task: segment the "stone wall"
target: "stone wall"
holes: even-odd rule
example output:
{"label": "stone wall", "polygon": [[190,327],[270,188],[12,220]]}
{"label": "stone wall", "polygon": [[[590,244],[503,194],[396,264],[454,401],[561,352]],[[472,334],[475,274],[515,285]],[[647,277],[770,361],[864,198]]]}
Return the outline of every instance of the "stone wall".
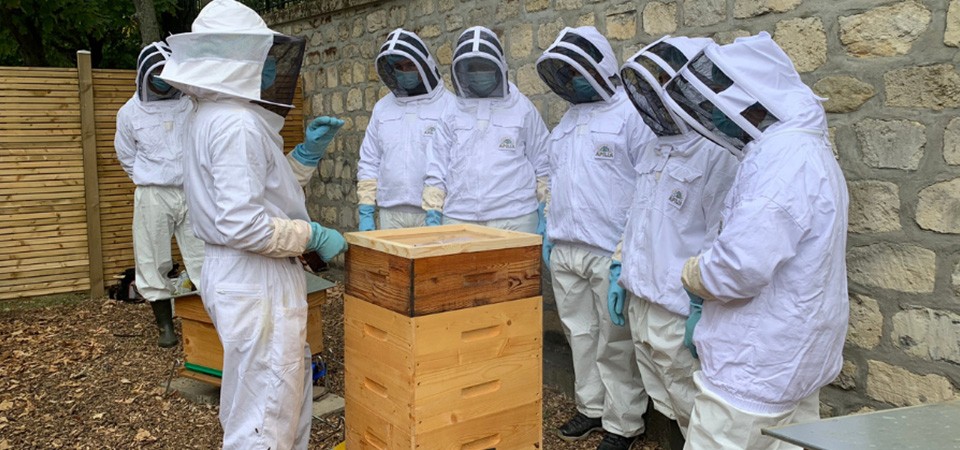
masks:
{"label": "stone wall", "polygon": [[[314,218],[345,231],[356,229],[356,169],[359,146],[374,103],[387,92],[379,82],[371,62],[388,31],[400,26],[416,31],[429,44],[448,79],[454,39],[466,26],[483,25],[494,29],[504,42],[514,82],[534,101],[551,128],[559,121],[567,106],[538,79],[533,62],[565,26],[594,25],[607,36],[622,59],[663,34],[709,36],[722,43],[766,29],[793,59],[805,82],[825,98],[836,154],[847,176],[851,200],[848,256],[851,316],[843,373],[822,395],[826,414],[841,414],[956,398],[960,384],[960,117],[960,74],[957,69],[960,34],[960,0],[667,0],[651,1],[545,0],[430,0],[396,1],[344,0],[310,2],[269,15],[266,20],[279,30],[308,38],[304,81],[307,115],[332,114],[347,120],[344,129],[321,166],[320,176],[308,187],[310,211]],[[548,326],[556,338],[556,321],[547,316]]]}

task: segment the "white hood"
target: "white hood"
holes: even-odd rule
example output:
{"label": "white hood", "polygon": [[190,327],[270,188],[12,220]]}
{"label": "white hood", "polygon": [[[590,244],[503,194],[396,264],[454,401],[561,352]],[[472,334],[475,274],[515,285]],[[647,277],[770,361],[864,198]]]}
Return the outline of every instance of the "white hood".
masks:
{"label": "white hood", "polygon": [[[382,46],[375,62],[378,76],[400,101],[431,97],[434,93],[443,89],[444,82],[435,61],[425,43],[413,32],[398,28],[389,34],[386,41]],[[410,60],[415,64],[420,75],[421,85],[417,87],[415,91],[409,92],[399,87],[393,72],[386,60],[390,56],[399,56]]]}
{"label": "white hood", "polygon": [[672,37],[667,35],[645,47],[628,59],[621,68],[621,76],[629,98],[646,124],[660,137],[680,135],[693,132],[680,117],[676,115],[668,105],[669,99],[662,86],[671,80],[682,67],[713,41],[707,38]]}
{"label": "white hood", "polygon": [[497,67],[498,74],[497,84],[486,98],[502,98],[507,97],[510,85],[508,81],[508,69],[502,46],[499,39],[495,33],[489,29],[479,26],[475,26],[464,31],[458,39],[452,63],[452,79],[457,96],[463,98],[476,98],[467,75],[470,71],[468,65],[473,61],[486,61]]}
{"label": "white hood", "polygon": [[150,102],[167,100],[180,98],[181,92],[174,88],[164,94],[159,94],[152,89],[150,85],[150,77],[152,73],[158,69],[162,69],[170,56],[171,52],[170,48],[163,42],[154,42],[144,47],[138,56],[136,84],[137,98],[140,102],[145,104]]}
{"label": "white hood", "polygon": [[[199,14],[193,24],[190,32],[170,36],[167,40],[172,50],[172,54],[160,77],[175,87],[196,97],[216,100],[223,97],[244,99],[289,108],[293,108],[290,104],[276,102],[261,95],[261,79],[266,60],[276,37],[286,37],[268,28],[256,12],[244,5],[233,0],[212,0]],[[299,73],[299,61],[295,70]]]}
{"label": "white hood", "polygon": [[[595,27],[586,26],[575,28],[564,28],[556,39],[537,61],[538,74],[553,91],[571,103],[581,103],[593,101],[612,101],[619,85],[618,64],[616,57],[608,41]],[[598,98],[586,99],[578,97],[571,78],[573,74],[565,73],[571,68],[588,82],[598,94]]]}
{"label": "white hood", "polygon": [[803,83],[786,53],[772,40],[768,33],[762,32],[757,35],[738,39],[725,46],[710,44],[698,55],[666,86],[672,109],[697,131],[739,156],[745,147],[767,135],[787,129],[810,129],[826,132],[826,118],[819,98]]}

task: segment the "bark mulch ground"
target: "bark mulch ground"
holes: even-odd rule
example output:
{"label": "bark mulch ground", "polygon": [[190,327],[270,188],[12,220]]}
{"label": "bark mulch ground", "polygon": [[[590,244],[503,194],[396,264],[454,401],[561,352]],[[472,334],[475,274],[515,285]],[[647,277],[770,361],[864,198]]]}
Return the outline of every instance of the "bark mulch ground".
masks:
{"label": "bark mulch ground", "polygon": [[[182,348],[162,349],[155,345],[157,335],[149,305],[121,303],[114,300],[66,296],[54,298],[0,303],[0,450],[23,449],[219,449],[222,430],[218,424],[218,406],[195,403],[165,389],[175,360],[182,359]],[[330,362],[328,385],[333,392],[343,395],[342,352],[342,297],[339,289],[333,288],[324,309],[326,359]],[[600,440],[599,434],[578,443],[566,443],[555,437],[552,431],[569,417],[574,408],[572,400],[556,390],[546,388],[543,393],[544,449],[595,449]],[[313,423],[310,449],[330,449],[342,440],[343,416],[335,415]],[[635,450],[657,450],[653,444],[634,445]]]}

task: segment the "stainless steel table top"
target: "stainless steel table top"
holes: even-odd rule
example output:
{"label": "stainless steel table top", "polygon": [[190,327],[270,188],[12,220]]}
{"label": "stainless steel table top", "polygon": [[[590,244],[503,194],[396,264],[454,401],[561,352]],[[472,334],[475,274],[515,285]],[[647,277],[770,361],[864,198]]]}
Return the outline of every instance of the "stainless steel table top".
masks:
{"label": "stainless steel table top", "polygon": [[960,399],[948,402],[885,410],[871,413],[830,418],[808,423],[795,424],[761,430],[762,433],[812,450],[906,450],[911,449],[934,450],[960,449]]}

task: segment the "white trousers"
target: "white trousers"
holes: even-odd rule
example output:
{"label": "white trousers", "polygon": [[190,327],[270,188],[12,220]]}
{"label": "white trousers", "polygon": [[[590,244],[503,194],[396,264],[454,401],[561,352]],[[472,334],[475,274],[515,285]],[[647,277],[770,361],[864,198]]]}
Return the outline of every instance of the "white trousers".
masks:
{"label": "white trousers", "polygon": [[174,289],[166,275],[172,269],[171,238],[175,236],[189,277],[198,288],[202,277],[201,271],[204,253],[204,243],[194,235],[188,216],[184,191],[179,187],[137,186],[134,195],[133,236],[136,271],[136,284],[139,291],[149,302],[171,297]]}
{"label": "white trousers", "polygon": [[698,388],[684,450],[742,449],[747,450],[803,450],[796,446],[769,436],[761,435],[761,429],[795,423],[819,420],[819,390],[799,402],[794,409],[782,413],[770,414],[753,413],[734,407],[714,393],[704,388],[701,382],[702,372],[698,370],[693,376]]}
{"label": "white trousers", "polygon": [[506,230],[530,233],[536,233],[539,218],[537,212],[534,212],[529,214],[514,218],[506,219],[498,219],[486,221],[464,221],[452,218],[447,216],[443,216],[443,225],[456,224],[473,224]]}
{"label": "white trousers", "polygon": [[220,420],[224,433],[223,450],[257,449],[304,450],[308,448],[312,418],[311,352],[306,341],[307,298],[304,272],[296,258],[270,258],[225,247],[207,244],[201,293],[203,304],[215,326],[224,350],[222,383],[220,397]]}
{"label": "white trousers", "polygon": [[426,213],[422,209],[413,207],[395,207],[391,208],[379,208],[379,229],[392,229],[405,228],[422,227],[426,225],[425,222]]}
{"label": "white trousers", "polygon": [[615,326],[610,320],[607,304],[611,258],[599,255],[578,247],[558,243],[552,251],[550,265],[557,308],[565,334],[572,350],[577,410],[590,418],[601,418],[604,430],[628,437],[636,436],[644,432],[643,415],[647,410],[648,398],[636,366],[629,321],[624,327]]}
{"label": "white trousers", "polygon": [[683,344],[685,325],[687,317],[671,312],[660,305],[628,293],[629,298],[627,308],[638,365],[645,389],[654,403],[654,408],[669,418],[677,421],[682,433],[686,435],[697,389],[693,379],[694,370],[699,370],[699,362]]}

